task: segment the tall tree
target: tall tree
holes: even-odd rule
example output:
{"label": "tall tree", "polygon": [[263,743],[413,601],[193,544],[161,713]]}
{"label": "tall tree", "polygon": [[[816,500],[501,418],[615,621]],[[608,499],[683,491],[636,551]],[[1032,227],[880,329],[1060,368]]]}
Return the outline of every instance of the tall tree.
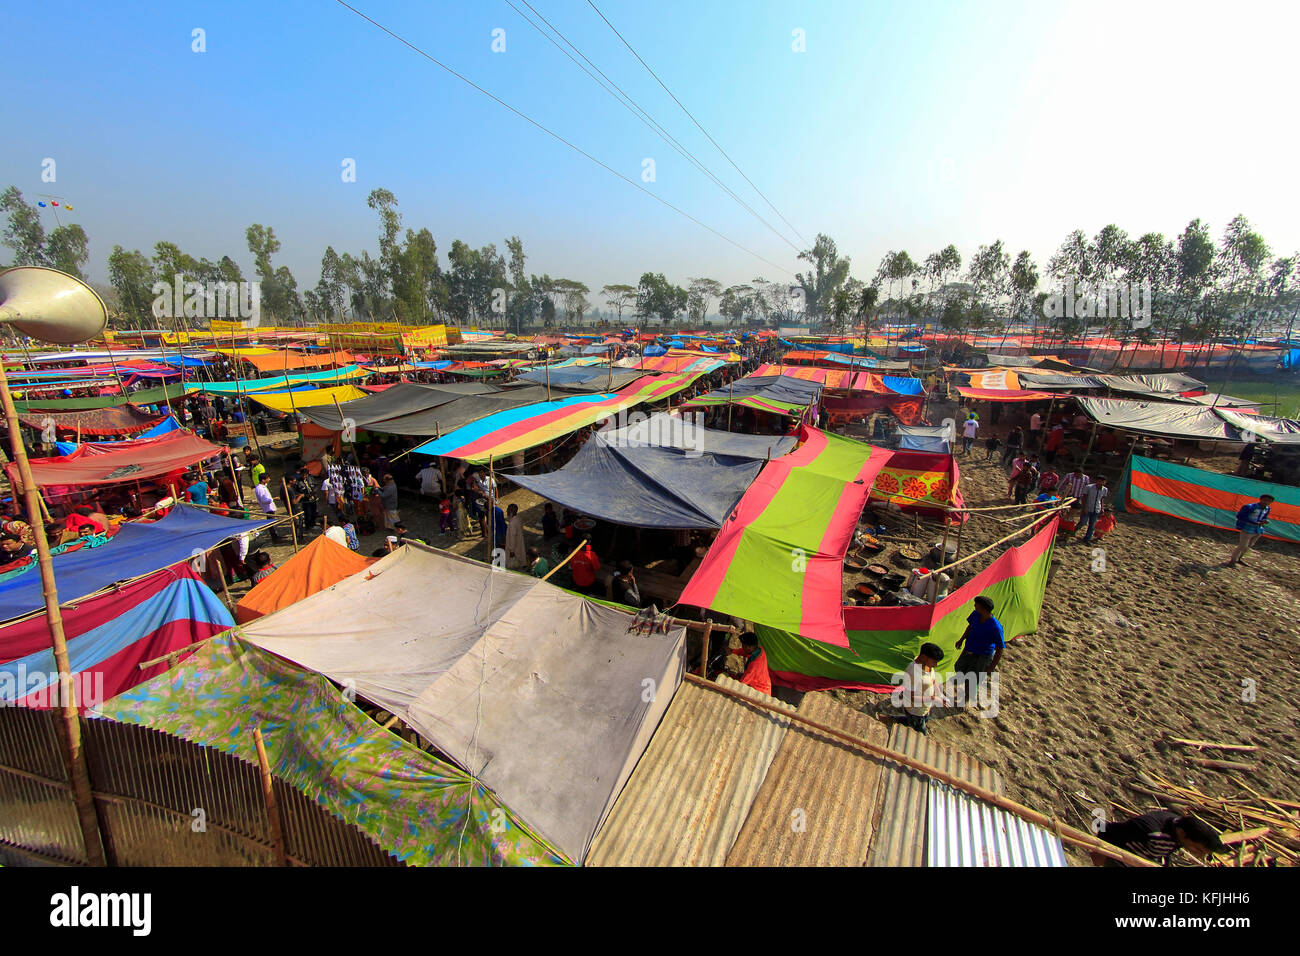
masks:
{"label": "tall tree", "polygon": [[601,293],[606,305],[616,312],[618,324],[622,325],[624,309],[635,305],[637,293],[637,287],[626,284],[613,284],[603,286]]}
{"label": "tall tree", "polygon": [[42,223],[37,209],[26,202],[17,187],[9,186],[0,196],[0,212],[4,212],[8,218],[2,241],[16,253],[12,265],[38,265],[56,269],[83,279],[82,267],[89,259],[87,234],[79,224],[58,226],[47,234]]}
{"label": "tall tree", "polygon": [[695,278],[690,280],[690,284],[688,288],[688,313],[692,321],[702,324],[706,321],[708,312],[713,300],[719,297],[723,291],[722,283],[710,278]]}
{"label": "tall tree", "polygon": [[137,328],[154,328],[159,327],[151,308],[153,298],[152,287],[155,281],[153,266],[148,257],[138,250],[129,252],[119,245],[115,245],[108,258],[109,275],[110,283],[117,292],[122,313]]}
{"label": "tall tree", "polygon": [[819,233],[816,237],[812,248],[799,253],[798,258],[811,264],[814,268],[808,273],[796,273],[796,279],[803,291],[806,312],[810,317],[824,318],[832,295],[849,277],[850,258],[839,256],[836,244],[827,234]]}

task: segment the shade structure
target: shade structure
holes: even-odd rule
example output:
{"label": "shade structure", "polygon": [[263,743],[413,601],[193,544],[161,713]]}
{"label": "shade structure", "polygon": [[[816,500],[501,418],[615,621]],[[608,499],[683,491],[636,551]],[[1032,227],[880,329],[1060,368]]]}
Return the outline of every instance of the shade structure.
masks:
{"label": "shade structure", "polygon": [[239,602],[236,608],[236,620],[242,624],[280,609],[336,584],[345,578],[363,570],[376,559],[364,557],[322,535],[308,544],[265,579],[255,585]]}
{"label": "shade structure", "polygon": [[231,630],[210,640],[177,666],[107,702],[100,710],[105,717],[148,727],[217,748],[255,764],[259,760],[249,727],[260,726],[271,772],[370,836],[400,859],[416,866],[458,866],[557,865],[565,861],[521,825],[516,816],[481,782],[376,724],[323,676],[290,663],[245,642]]}
{"label": "shade structure", "polygon": [[[166,670],[171,662],[163,661],[142,669],[139,665],[188,647],[228,629],[234,623],[227,608],[188,565],[183,562],[114,591],[63,609],[62,618],[79,710],[88,710]],[[57,665],[51,648],[48,624],[43,616],[36,616],[0,627],[0,706],[16,703],[37,708],[60,707]]]}
{"label": "shade structure", "polygon": [[538,385],[549,383],[550,388],[576,392],[606,392],[621,388],[636,380],[642,372],[635,369],[614,369],[598,367],[541,368],[518,373],[517,380]]}
{"label": "shade structure", "polygon": [[1047,401],[1059,396],[1055,393],[1035,390],[1015,389],[993,389],[958,386],[956,390],[963,397],[979,401],[1002,402],[1016,402]]}
{"label": "shade structure", "polygon": [[945,426],[899,425],[896,429],[901,449],[949,454],[951,450],[949,439],[949,429]]}
{"label": "shade structure", "polygon": [[877,473],[887,464],[892,452],[809,427],[802,430],[803,444],[796,451],[768,463],[728,518],[695,575],[682,592],[680,602],[721,612],[841,646],[848,646],[841,606],[842,562]]}
{"label": "shade structure", "polygon": [[1153,398],[1167,398],[1188,392],[1203,391],[1206,386],[1201,381],[1183,373],[1150,373],[1146,374],[1121,375],[1105,374],[1096,376],[1106,388]]}
{"label": "shade structure", "polygon": [[1262,494],[1274,495],[1265,537],[1300,543],[1300,488],[1225,474],[1133,455],[1120,493],[1129,512],[1156,512],[1215,528],[1236,529],[1236,513],[1244,505],[1256,502]]}
{"label": "shade structure", "polygon": [[823,389],[822,384],[781,375],[755,376],[740,378],[727,386],[697,397],[684,404],[688,408],[702,408],[733,404],[761,411],[796,417],[800,417],[809,406],[816,403]]}
{"label": "shade structure", "polygon": [[812,366],[784,365],[766,363],[761,365],[752,373],[752,377],[762,377],[778,375],[801,380],[820,383],[829,388],[844,389],[854,389],[865,388],[869,372],[838,368],[831,369]]}
{"label": "shade structure", "polygon": [[305,408],[320,405],[332,405],[336,401],[340,403],[366,397],[367,393],[354,386],[345,385],[331,388],[319,388],[302,391],[283,392],[263,391],[250,394],[246,397],[275,411],[282,413],[290,413],[299,408]]}
{"label": "shade structure", "polygon": [[40,432],[48,433],[51,428],[60,437],[74,436],[78,433],[127,436],[137,434],[149,429],[161,421],[159,416],[150,414],[131,404],[120,408],[107,408],[68,412],[54,412],[50,411],[32,412],[19,416],[20,422]]}
{"label": "shade structure", "polygon": [[589,516],[629,526],[670,529],[717,529],[763,467],[763,459],[737,458],[689,449],[626,444],[596,432],[564,467],[548,474],[507,476],[514,482],[551,501]]}
{"label": "shade structure", "polygon": [[701,373],[688,372],[674,375],[641,377],[617,393],[585,395],[534,404],[493,414],[415,449],[419,454],[453,456],[474,463],[484,463],[542,444],[640,405],[666,400],[692,383]]}
{"label": "shade structure", "polygon": [[767,657],[773,680],[804,692],[833,687],[887,689],[900,683],[896,676],[915,658],[922,642],[936,643],[946,654],[936,671],[950,673],[958,657],[957,640],[963,634],[976,597],[982,594],[993,600],[995,613],[1008,640],[1037,630],[1058,522],[1054,516],[1027,542],[1004,552],[976,577],[935,604],[891,607],[843,607],[847,641],[838,645],[758,623],[755,629]]}
{"label": "shade structure", "polygon": [[414,383],[397,383],[384,388],[383,392],[341,403],[337,408],[332,404],[305,407],[302,416],[317,426],[339,432],[349,423],[355,428],[365,428],[376,423],[430,410],[470,395],[496,394],[501,391],[497,386],[480,383],[450,383],[443,385],[430,385]]}
{"label": "shade structure", "polygon": [[190,386],[202,392],[224,394],[244,394],[272,389],[278,389],[308,383],[329,383],[340,384],[366,377],[369,373],[358,365],[352,364],[344,367],[317,372],[303,372],[295,374],[282,374],[253,379],[220,381],[214,382],[192,382]]}
{"label": "shade structure", "polygon": [[[158,424],[140,434],[136,440],[154,438],[181,430],[181,426],[174,416],[169,415]],[[56,448],[58,455],[65,456],[76,451],[79,446],[78,443],[56,442]],[[111,452],[113,445],[121,445],[121,442],[108,442],[92,443]]]}
{"label": "shade structure", "polygon": [[[29,460],[32,476],[38,487],[103,485],[126,481],[152,479],[222,454],[225,448],[205,441],[188,431],[174,430],[155,437],[116,442],[84,443],[67,455]],[[22,488],[17,466],[11,463],[5,466],[10,482],[15,488]]]}
{"label": "shade structure", "polygon": [[130,405],[156,405],[176,400],[199,390],[193,382],[183,384],[173,383],[154,388],[149,388],[123,394],[78,398],[46,398],[34,397],[14,402],[19,413],[45,409],[63,412],[68,412],[119,407]]}
{"label": "shade structure", "polygon": [[780,457],[796,447],[797,439],[790,435],[755,435],[704,428],[701,413],[661,413],[639,418],[639,412],[629,416],[630,421],[621,428],[604,428],[599,433],[621,446],[645,445],[686,450],[736,458],[763,460]]}
{"label": "shade structure", "polygon": [[[270,520],[246,521],[221,517],[178,503],[166,516],[154,522],[128,522],[103,546],[75,551],[55,557],[53,564],[60,600],[65,603],[86,597],[120,582],[139,577],[193,558],[238,535],[253,532],[270,524]],[[39,573],[30,572],[0,581],[0,620],[7,620],[37,611],[43,607],[43,592]]]}
{"label": "shade structure", "polygon": [[956,458],[950,454],[910,450],[900,450],[891,454],[874,479],[871,496],[873,503],[887,502],[896,505],[903,510],[938,518],[945,514],[947,508],[963,508],[964,502],[959,489],[960,476]]}
{"label": "shade structure", "polygon": [[[281,657],[328,676],[395,714],[496,793],[528,825],[575,862],[582,860],[595,832],[639,758],[680,681],[684,658],[684,628],[653,634],[629,633],[633,615],[586,600],[533,577],[506,572],[421,545],[407,544],[368,569],[280,611],[241,626],[241,638]],[[429,581],[438,581],[437,613],[430,613]]]}
{"label": "shade structure", "polygon": [[1102,425],[1168,438],[1229,441],[1241,441],[1240,433],[1213,409],[1198,406],[1160,401],[1135,401],[1086,397],[1076,397],[1078,402],[1087,415]]}
{"label": "shade structure", "polygon": [[317,369],[329,366],[345,366],[354,359],[349,352],[338,352],[307,354],[278,351],[273,351],[269,353],[240,355],[242,358],[263,373],[273,373],[286,369]]}
{"label": "shade structure", "polygon": [[1300,420],[1244,413],[1230,409],[1216,408],[1215,411],[1218,416],[1241,433],[1243,438],[1261,438],[1271,442],[1282,444],[1300,444]]}

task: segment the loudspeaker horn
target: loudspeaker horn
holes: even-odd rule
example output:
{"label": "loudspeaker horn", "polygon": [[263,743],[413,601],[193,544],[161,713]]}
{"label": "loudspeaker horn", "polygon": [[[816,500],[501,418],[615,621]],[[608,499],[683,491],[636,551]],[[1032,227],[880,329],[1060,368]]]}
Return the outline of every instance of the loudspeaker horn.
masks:
{"label": "loudspeaker horn", "polygon": [[26,335],[44,342],[69,345],[85,342],[100,334],[107,326],[108,310],[101,298],[91,287],[79,279],[54,269],[36,266],[19,266],[0,272],[0,323],[10,324]]}

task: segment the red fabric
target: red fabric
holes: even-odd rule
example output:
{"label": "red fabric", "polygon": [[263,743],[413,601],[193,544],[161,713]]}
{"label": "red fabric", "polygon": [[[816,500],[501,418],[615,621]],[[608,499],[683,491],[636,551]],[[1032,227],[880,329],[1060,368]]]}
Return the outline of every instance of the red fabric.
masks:
{"label": "red fabric", "polygon": [[756,657],[748,664],[740,682],[770,696],[772,692],[772,681],[769,673],[765,651],[760,648]]}
{"label": "red fabric", "polygon": [[[182,429],[156,437],[123,442],[82,444],[70,455],[29,460],[37,486],[65,485],[70,486],[92,485],[151,479],[175,471],[182,471],[197,462],[222,454],[223,448],[203,440]],[[11,463],[5,467],[11,482],[19,486],[16,466]]]}
{"label": "red fabric", "polygon": [[595,583],[595,572],[599,571],[600,565],[599,559],[588,544],[583,550],[571,560],[570,564],[573,580],[576,586],[589,587]]}

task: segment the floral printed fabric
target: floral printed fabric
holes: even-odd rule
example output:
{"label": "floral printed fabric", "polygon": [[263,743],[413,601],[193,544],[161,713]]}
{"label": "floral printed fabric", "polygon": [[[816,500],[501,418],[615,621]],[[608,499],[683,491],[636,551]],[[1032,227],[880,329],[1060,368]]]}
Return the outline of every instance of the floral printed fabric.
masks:
{"label": "floral printed fabric", "polygon": [[392,854],[411,865],[431,866],[564,865],[570,863],[524,827],[493,794],[464,773],[376,725],[323,676],[294,666],[240,640],[237,628],[211,640],[185,663],[103,704],[102,716],[151,727],[229,752],[253,763],[257,760],[251,729],[260,726],[273,772],[346,821],[354,824]]}
{"label": "floral printed fabric", "polygon": [[889,496],[902,505],[920,502],[943,506],[949,505],[953,490],[947,474],[943,472],[887,468],[878,473],[873,486],[875,490]]}

